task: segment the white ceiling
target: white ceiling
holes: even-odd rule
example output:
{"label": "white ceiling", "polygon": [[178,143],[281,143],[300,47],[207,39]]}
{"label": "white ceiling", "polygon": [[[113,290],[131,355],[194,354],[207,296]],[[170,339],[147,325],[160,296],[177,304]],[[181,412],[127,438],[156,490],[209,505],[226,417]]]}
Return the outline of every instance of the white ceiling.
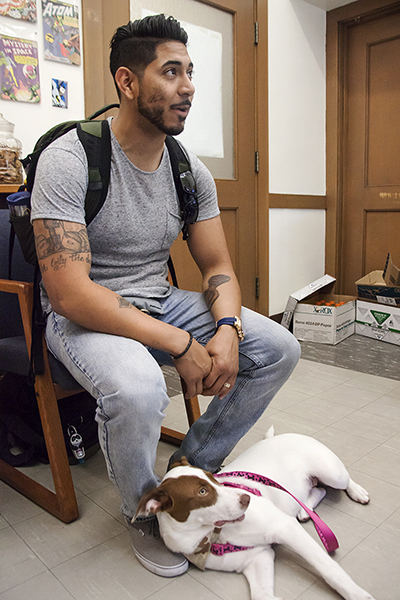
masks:
{"label": "white ceiling", "polygon": [[355,0],[304,0],[304,1],[323,9],[327,11],[337,8],[344,5],[349,4]]}

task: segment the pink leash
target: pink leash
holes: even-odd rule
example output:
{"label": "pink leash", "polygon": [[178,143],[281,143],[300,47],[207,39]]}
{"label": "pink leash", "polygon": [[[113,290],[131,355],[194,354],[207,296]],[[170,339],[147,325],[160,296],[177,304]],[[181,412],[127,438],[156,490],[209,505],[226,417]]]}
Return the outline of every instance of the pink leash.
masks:
{"label": "pink leash", "polygon": [[[319,516],[316,512],[311,510],[303,503],[281,485],[265,476],[245,471],[234,471],[232,472],[225,472],[213,475],[217,478],[224,477],[240,477],[272,487],[283,491],[287,493],[298,502],[301,507],[306,511],[313,521],[316,530],[320,538],[328,553],[331,553],[339,547],[337,539],[333,532]],[[214,555],[220,556],[227,552],[234,552],[242,550],[250,549],[249,547],[237,546],[230,544],[221,544],[213,543],[211,551]],[[258,496],[262,495],[260,491],[256,489],[248,487],[244,485],[230,482],[221,482],[223,486],[239,488]]]}

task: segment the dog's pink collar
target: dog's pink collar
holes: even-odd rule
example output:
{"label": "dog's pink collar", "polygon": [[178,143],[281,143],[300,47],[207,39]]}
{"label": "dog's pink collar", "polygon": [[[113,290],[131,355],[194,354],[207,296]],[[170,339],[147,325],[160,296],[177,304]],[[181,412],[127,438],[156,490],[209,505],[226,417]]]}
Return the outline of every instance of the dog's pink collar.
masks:
{"label": "dog's pink collar", "polygon": [[[313,521],[315,527],[318,534],[328,553],[332,552],[337,549],[339,545],[336,537],[332,531],[317,514],[316,512],[311,510],[286,489],[278,483],[265,476],[250,472],[244,471],[233,471],[220,473],[213,475],[217,478],[226,477],[240,477],[272,487],[274,487],[287,493],[297,501],[300,505],[309,515]],[[211,548],[211,553],[220,556],[227,552],[233,552],[250,549],[249,547],[236,546],[229,544],[218,544],[214,543]],[[228,481],[224,481],[220,483],[225,486],[240,488],[256,495],[261,496],[261,492],[257,489],[248,487],[243,485]]]}

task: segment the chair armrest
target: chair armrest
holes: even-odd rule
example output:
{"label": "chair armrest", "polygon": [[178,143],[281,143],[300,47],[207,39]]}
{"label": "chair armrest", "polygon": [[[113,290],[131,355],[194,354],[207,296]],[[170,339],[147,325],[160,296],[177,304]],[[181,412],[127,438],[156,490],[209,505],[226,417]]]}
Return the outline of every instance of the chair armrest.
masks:
{"label": "chair armrest", "polygon": [[19,281],[11,280],[0,279],[0,291],[19,294],[24,292],[24,290],[31,288],[33,289],[33,284],[31,283]]}
{"label": "chair armrest", "polygon": [[32,333],[31,335],[32,327],[31,320],[32,322],[33,294],[33,284],[31,283],[11,280],[0,279],[0,292],[4,292],[17,294],[18,298],[24,332],[28,350],[29,355],[30,354]]}

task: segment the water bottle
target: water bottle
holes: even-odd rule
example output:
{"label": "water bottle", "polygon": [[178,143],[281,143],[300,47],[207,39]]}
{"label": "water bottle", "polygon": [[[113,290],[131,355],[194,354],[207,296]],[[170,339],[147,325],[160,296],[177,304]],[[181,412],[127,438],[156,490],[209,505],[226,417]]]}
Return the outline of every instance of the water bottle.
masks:
{"label": "water bottle", "polygon": [[31,195],[30,192],[22,191],[11,194],[7,196],[7,202],[11,216],[22,216],[30,214],[30,199]]}

